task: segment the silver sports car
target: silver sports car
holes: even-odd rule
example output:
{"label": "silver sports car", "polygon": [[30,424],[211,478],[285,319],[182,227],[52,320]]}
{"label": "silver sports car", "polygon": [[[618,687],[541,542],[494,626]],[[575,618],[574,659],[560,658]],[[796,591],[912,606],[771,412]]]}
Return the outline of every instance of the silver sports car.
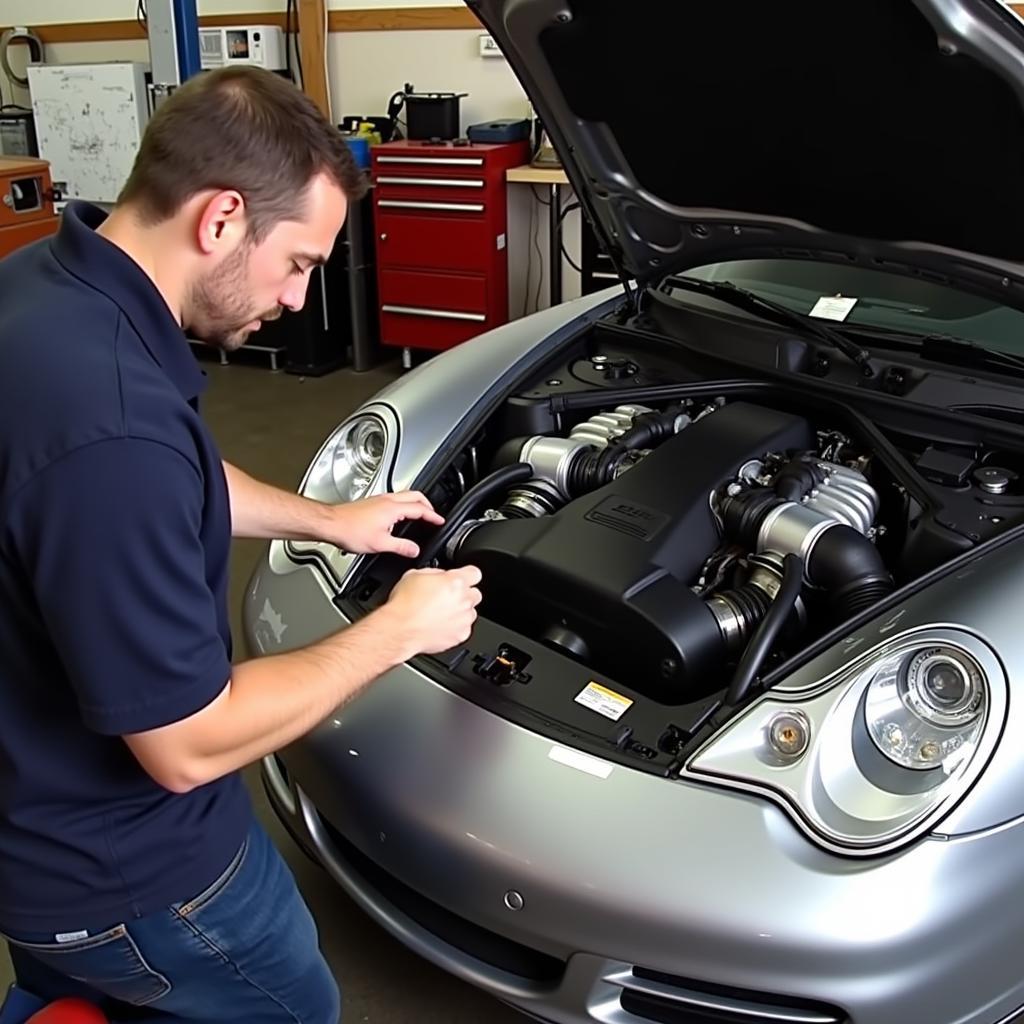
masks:
{"label": "silver sports car", "polygon": [[[535,102],[588,218],[621,277],[621,287],[522,319],[442,355],[398,380],[339,426],[312,460],[301,490],[328,503],[415,486],[447,516],[439,531],[415,524],[424,564],[482,568],[482,613],[466,646],[395,668],[310,736],[265,762],[266,786],[291,833],[371,916],[416,951],[540,1020],[564,1024],[736,1024],[740,1022],[986,1024],[1024,1020],[1024,634],[1024,25],[995,0],[720,1],[476,0],[473,6]],[[406,565],[394,556],[355,557],[323,545],[275,542],[255,573],[245,611],[251,651],[268,654],[323,638],[381,604]]]}

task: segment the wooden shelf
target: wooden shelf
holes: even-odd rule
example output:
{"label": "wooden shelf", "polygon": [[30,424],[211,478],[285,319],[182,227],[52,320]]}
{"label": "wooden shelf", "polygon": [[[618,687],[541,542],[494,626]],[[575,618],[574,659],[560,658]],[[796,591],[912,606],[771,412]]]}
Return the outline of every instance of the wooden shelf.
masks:
{"label": "wooden shelf", "polygon": [[[328,11],[328,32],[469,29],[482,30],[482,25],[472,12],[464,7],[442,7],[372,8]],[[145,32],[135,19],[69,22],[33,25],[33,29],[44,44],[78,42],[97,42],[145,39]],[[284,14],[269,12],[247,12],[235,14],[199,16],[199,23],[202,27],[271,24],[285,28]],[[0,24],[0,32],[11,26]]]}
{"label": "wooden shelf", "polygon": [[565,171],[560,167],[540,167],[527,164],[509,169],[506,176],[507,181],[511,183],[543,184],[548,185],[552,184],[565,185],[569,184]]}

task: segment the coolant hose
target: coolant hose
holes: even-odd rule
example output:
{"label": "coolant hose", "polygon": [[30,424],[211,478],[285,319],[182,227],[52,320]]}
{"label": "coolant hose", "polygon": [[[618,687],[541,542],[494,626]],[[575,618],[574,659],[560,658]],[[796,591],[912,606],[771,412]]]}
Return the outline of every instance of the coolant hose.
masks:
{"label": "coolant hose", "polygon": [[787,554],[783,562],[783,578],[777,594],[746,648],[731,682],[725,701],[726,706],[735,706],[744,698],[761,666],[794,608],[801,591],[804,568],[802,558],[793,554]]}
{"label": "coolant hose", "polygon": [[446,520],[434,536],[422,549],[417,565],[423,567],[431,565],[452,535],[465,521],[480,503],[495,493],[506,490],[515,484],[531,479],[535,473],[529,463],[519,462],[498,469],[480,480],[468,490],[447,515]]}
{"label": "coolant hose", "polygon": [[812,584],[826,592],[835,620],[842,621],[873,605],[893,591],[894,584],[879,551],[866,537],[847,525],[836,525],[825,531],[813,546],[807,562],[808,578]]}

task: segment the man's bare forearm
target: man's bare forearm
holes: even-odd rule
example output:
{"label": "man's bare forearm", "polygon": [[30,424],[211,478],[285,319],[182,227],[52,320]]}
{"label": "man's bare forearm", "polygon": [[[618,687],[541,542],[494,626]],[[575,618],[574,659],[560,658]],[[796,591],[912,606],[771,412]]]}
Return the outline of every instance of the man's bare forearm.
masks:
{"label": "man's bare forearm", "polygon": [[290,743],[312,729],[339,707],[364,690],[373,680],[412,655],[395,615],[385,607],[345,630],[305,649],[247,661],[235,666],[232,677],[222,693],[202,711],[184,721],[125,739],[149,773],[168,789],[183,792],[237,770]]}
{"label": "man's bare forearm", "polygon": [[331,506],[315,501],[259,481],[225,460],[223,464],[228,486],[231,510],[232,534],[236,538],[311,540],[320,540],[331,515]]}

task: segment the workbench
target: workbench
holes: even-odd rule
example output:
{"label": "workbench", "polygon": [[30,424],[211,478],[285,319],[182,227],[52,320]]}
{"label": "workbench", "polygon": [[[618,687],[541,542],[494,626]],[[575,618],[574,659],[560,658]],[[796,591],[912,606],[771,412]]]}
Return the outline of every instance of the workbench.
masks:
{"label": "workbench", "polygon": [[549,286],[550,304],[554,306],[562,302],[562,212],[561,187],[569,184],[568,177],[562,167],[540,167],[527,164],[511,168],[507,171],[506,178],[507,182],[547,186],[549,195]]}

